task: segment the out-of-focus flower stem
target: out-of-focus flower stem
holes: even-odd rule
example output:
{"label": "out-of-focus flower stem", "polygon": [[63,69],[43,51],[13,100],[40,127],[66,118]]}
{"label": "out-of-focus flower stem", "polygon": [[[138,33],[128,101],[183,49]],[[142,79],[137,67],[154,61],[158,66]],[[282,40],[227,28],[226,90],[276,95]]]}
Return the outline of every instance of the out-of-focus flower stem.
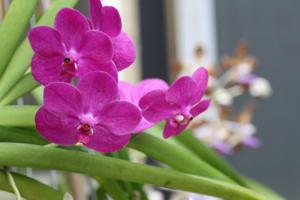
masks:
{"label": "out-of-focus flower stem", "polygon": [[[25,199],[36,200],[40,200],[42,196],[44,200],[62,200],[64,195],[64,194],[58,191],[54,190],[54,189],[35,180],[19,174],[10,172],[10,174],[13,179],[18,187],[19,190],[22,195]],[[4,170],[0,170],[0,189],[4,191],[10,192],[14,192],[11,187],[8,181],[6,173]]]}
{"label": "out-of-focus flower stem", "polygon": [[22,198],[19,190],[11,173],[8,167],[4,167],[5,173],[6,173],[9,184],[12,188],[16,197],[16,200],[22,200]]}

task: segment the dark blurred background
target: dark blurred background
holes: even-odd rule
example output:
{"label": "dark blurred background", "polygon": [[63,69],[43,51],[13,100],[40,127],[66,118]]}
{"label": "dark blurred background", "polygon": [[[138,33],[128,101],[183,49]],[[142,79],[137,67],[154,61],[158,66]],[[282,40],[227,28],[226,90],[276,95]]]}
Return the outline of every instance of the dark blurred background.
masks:
{"label": "dark blurred background", "polygon": [[254,119],[254,123],[257,127],[259,136],[263,142],[263,147],[257,151],[249,150],[241,152],[230,159],[235,166],[242,172],[258,179],[271,186],[289,199],[296,200],[300,198],[300,175],[299,171],[300,167],[300,162],[298,154],[300,141],[299,104],[300,100],[299,89],[299,80],[300,67],[299,63],[300,47],[300,26],[299,22],[300,16],[300,1],[290,0],[283,1],[275,0],[254,1],[250,0],[235,0],[231,1],[216,1],[218,49],[220,56],[233,50],[236,43],[239,39],[244,39],[250,44],[252,52],[259,57],[260,62],[257,72],[269,79],[272,84],[274,91],[272,98],[264,102],[260,102],[256,111]]}

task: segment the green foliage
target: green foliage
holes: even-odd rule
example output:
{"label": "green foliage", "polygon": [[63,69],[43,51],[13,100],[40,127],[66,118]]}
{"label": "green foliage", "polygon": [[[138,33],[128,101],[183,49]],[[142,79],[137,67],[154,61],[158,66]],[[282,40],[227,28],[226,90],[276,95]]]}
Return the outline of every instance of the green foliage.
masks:
{"label": "green foliage", "polygon": [[0,77],[5,68],[17,47],[22,38],[26,33],[29,23],[30,18],[32,17],[39,2],[39,0],[14,0],[11,4],[5,18],[2,23],[0,27],[0,53],[1,51],[0,60]]}

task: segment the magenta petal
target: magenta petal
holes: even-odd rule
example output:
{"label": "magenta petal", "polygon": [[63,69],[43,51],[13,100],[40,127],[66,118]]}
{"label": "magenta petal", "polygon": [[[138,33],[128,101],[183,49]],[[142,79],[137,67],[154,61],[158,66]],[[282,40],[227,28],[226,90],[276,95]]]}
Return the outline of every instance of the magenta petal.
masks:
{"label": "magenta petal", "polygon": [[147,108],[153,104],[157,102],[165,102],[165,100],[166,90],[154,90],[144,95],[139,101],[139,106],[142,110]]}
{"label": "magenta petal", "polygon": [[41,108],[40,108],[35,117],[36,127],[40,134],[47,140],[54,143],[62,145],[71,145],[76,144],[76,130],[77,122],[75,118],[60,118],[56,116],[48,111],[43,107]]}
{"label": "magenta petal", "polygon": [[78,48],[78,46],[84,33],[89,30],[89,24],[85,17],[78,11],[74,9],[68,8],[62,8],[58,13],[55,18],[55,27],[61,35],[63,40],[66,45],[68,49],[73,48]]}
{"label": "magenta petal", "polygon": [[172,116],[180,111],[180,107],[179,106],[175,104],[171,104],[165,101],[157,101],[145,109],[144,108],[142,113],[144,118],[150,122],[155,123],[159,122],[165,119],[172,117]]}
{"label": "magenta petal", "polygon": [[79,49],[81,58],[86,58],[93,59],[100,63],[104,63],[110,61],[112,58],[113,54],[113,50],[112,43],[109,37],[105,34],[99,31],[89,31],[84,34],[82,39],[80,48]]}
{"label": "magenta petal", "polygon": [[64,49],[61,38],[60,34],[55,30],[54,29],[47,26],[38,26],[40,27],[33,28],[30,32],[28,38],[30,42],[32,49],[37,53],[44,56],[48,56],[63,55],[64,53]]}
{"label": "magenta petal", "polygon": [[195,117],[198,116],[198,115],[207,110],[210,105],[211,100],[210,102],[210,100],[204,100],[200,102],[193,107],[190,112],[194,118]]}
{"label": "magenta petal", "polygon": [[102,8],[102,18],[101,31],[102,31],[108,34],[109,36],[114,37],[118,36],[120,33],[122,28],[122,24],[121,17],[117,9],[113,7],[109,6],[106,6]]}
{"label": "magenta petal", "polygon": [[168,84],[164,81],[160,79],[146,79],[142,81],[135,87],[134,88],[132,92],[132,102],[136,105],[138,105],[139,100],[145,95],[150,92],[156,90],[167,90],[168,88]]}
{"label": "magenta petal", "polygon": [[168,138],[172,136],[175,136],[181,133],[188,125],[189,124],[185,125],[179,125],[178,127],[174,127],[168,122],[167,122],[164,128],[163,135],[164,138]]}
{"label": "magenta petal", "polygon": [[198,68],[194,73],[193,72],[192,78],[196,83],[198,87],[198,93],[200,97],[200,98],[204,95],[207,88],[208,82],[208,71],[203,67]]}
{"label": "magenta petal", "polygon": [[134,129],[132,133],[135,134],[135,133],[139,133],[154,126],[155,124],[156,123],[152,123],[148,121],[144,118],[142,118],[140,122],[136,128]]}
{"label": "magenta petal", "polygon": [[94,135],[90,136],[88,140],[84,145],[96,151],[104,153],[114,152],[119,150],[121,149],[129,143],[131,136],[132,135],[128,135],[118,136],[111,133],[111,132],[104,128],[100,126],[96,126],[95,128]]}
{"label": "magenta petal", "polygon": [[82,111],[82,101],[81,96],[79,91],[71,85],[66,83],[54,83],[47,85],[44,90],[44,107],[49,111],[60,115],[61,116],[78,116]]}
{"label": "magenta petal", "polygon": [[128,101],[136,105],[137,105],[139,104],[135,104],[136,103],[132,101],[132,93],[134,86],[134,85],[124,82],[118,82],[118,86],[119,90],[120,100],[124,100]]}
{"label": "magenta petal", "polygon": [[85,75],[91,72],[102,71],[100,72],[105,72],[107,73],[117,81],[118,79],[118,73],[115,64],[111,61],[110,61],[106,63],[100,63],[94,60],[87,58],[83,58],[78,61],[78,65],[77,76],[79,79],[83,78]]}
{"label": "magenta petal", "polygon": [[131,134],[133,130],[137,127],[141,120],[141,114],[138,108],[131,103],[130,103],[126,101],[116,101],[109,104],[105,105],[99,114],[99,123],[104,126],[108,128],[113,134],[118,135],[124,135]]}
{"label": "magenta petal", "polygon": [[44,85],[46,85],[53,82],[71,82],[73,76],[69,74],[62,74],[62,71],[61,64],[64,58],[63,56],[57,56],[45,57],[38,54],[35,54],[32,59],[31,68],[33,76],[37,81]]}
{"label": "magenta petal", "polygon": [[77,88],[79,89],[86,109],[94,111],[95,113],[100,110],[103,106],[104,105],[113,101],[117,99],[118,97],[118,90],[117,83],[111,76],[106,73],[102,72],[93,72],[88,74],[79,80]]}
{"label": "magenta petal", "polygon": [[95,29],[99,29],[100,31],[102,19],[102,7],[103,9],[101,2],[101,0],[89,0],[89,6],[90,16]]}
{"label": "magenta petal", "polygon": [[193,79],[187,76],[183,76],[174,82],[169,89],[166,94],[166,100],[183,106],[187,106],[192,105],[198,101],[200,100],[198,95],[197,92],[197,86],[195,82]]}
{"label": "magenta petal", "polygon": [[113,61],[114,61],[117,67],[118,71],[120,71],[126,68],[132,64],[135,60],[136,54],[135,50],[135,46],[132,40],[128,35],[127,33],[123,32],[121,32],[117,37],[112,39],[114,51]]}

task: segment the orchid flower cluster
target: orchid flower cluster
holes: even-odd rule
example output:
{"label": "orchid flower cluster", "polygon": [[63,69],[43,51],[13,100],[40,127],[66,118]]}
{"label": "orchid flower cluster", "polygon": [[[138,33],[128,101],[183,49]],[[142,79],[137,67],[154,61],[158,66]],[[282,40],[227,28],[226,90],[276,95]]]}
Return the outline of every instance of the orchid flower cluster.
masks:
{"label": "orchid flower cluster", "polygon": [[133,134],[140,133],[162,121],[167,121],[162,135],[166,138],[180,134],[189,124],[192,119],[202,113],[209,107],[210,100],[202,100],[206,90],[208,81],[208,71],[204,68],[198,68],[191,77],[187,76],[180,77],[170,87],[165,81],[158,79],[147,79],[136,85],[118,81],[118,72],[130,66],[135,61],[135,49],[132,39],[122,29],[122,24],[119,12],[114,7],[103,6],[99,0],[90,0],[90,17],[86,17],[78,11],[70,8],[65,8],[59,11],[55,18],[54,28],[46,26],[34,27],[29,34],[29,39],[31,46],[35,53],[32,59],[32,74],[39,83],[45,86],[43,105],[36,114],[36,126],[41,135],[49,141],[61,145],[73,145],[79,143],[93,150],[105,153],[117,151],[128,144]]}

